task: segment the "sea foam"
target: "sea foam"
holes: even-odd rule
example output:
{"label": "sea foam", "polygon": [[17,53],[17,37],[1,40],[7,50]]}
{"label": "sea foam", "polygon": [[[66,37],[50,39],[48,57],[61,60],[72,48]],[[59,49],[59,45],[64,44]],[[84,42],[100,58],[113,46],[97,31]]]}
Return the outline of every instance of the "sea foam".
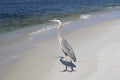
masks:
{"label": "sea foam", "polygon": [[91,17],[91,15],[82,15],[81,14],[80,19],[87,19]]}

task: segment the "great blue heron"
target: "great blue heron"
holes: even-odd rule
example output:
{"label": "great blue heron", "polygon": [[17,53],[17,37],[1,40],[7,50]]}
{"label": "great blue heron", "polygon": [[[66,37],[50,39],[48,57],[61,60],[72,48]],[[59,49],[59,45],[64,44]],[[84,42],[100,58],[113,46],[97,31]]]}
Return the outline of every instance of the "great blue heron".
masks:
{"label": "great blue heron", "polygon": [[[75,63],[76,62],[76,58],[73,50],[71,46],[69,45],[71,44],[68,44],[67,40],[64,39],[61,34],[60,30],[62,26],[62,24],[61,20],[56,19],[50,20],[48,21],[50,21],[59,23],[58,24],[57,29],[57,34],[59,43],[62,50],[65,55],[66,64],[68,62],[68,58],[71,60],[69,60],[72,64],[72,59]],[[66,67],[64,71],[67,71],[67,64]],[[71,73],[73,70],[73,66],[71,69]]]}

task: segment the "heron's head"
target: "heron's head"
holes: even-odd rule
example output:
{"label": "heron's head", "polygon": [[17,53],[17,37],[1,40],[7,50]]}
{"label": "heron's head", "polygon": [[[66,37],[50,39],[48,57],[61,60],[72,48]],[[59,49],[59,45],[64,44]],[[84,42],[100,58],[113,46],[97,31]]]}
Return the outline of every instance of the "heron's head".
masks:
{"label": "heron's head", "polygon": [[62,26],[62,21],[59,19],[55,19],[57,18],[50,20],[47,21],[55,22],[59,23],[58,28],[57,27],[58,31]]}

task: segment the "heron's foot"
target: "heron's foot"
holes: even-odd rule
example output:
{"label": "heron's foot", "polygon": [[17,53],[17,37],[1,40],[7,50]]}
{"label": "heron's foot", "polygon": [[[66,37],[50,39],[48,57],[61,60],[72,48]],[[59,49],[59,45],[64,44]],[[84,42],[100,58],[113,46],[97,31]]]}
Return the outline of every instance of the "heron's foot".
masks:
{"label": "heron's foot", "polygon": [[67,72],[72,72],[77,70],[70,70]]}
{"label": "heron's foot", "polygon": [[69,70],[66,69],[60,72],[65,72]]}
{"label": "heron's foot", "polygon": [[73,72],[75,70],[70,70],[67,72]]}

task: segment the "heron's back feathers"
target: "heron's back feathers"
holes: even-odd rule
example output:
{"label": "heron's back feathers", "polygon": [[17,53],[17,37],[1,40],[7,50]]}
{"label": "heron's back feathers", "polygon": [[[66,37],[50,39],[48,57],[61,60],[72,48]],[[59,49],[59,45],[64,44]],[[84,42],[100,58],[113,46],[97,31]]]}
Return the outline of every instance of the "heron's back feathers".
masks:
{"label": "heron's back feathers", "polygon": [[69,45],[68,43],[64,38],[61,42],[61,46],[64,53],[66,54],[70,57],[71,57],[74,62],[76,62],[77,61],[73,50],[71,46],[70,47],[70,43]]}

